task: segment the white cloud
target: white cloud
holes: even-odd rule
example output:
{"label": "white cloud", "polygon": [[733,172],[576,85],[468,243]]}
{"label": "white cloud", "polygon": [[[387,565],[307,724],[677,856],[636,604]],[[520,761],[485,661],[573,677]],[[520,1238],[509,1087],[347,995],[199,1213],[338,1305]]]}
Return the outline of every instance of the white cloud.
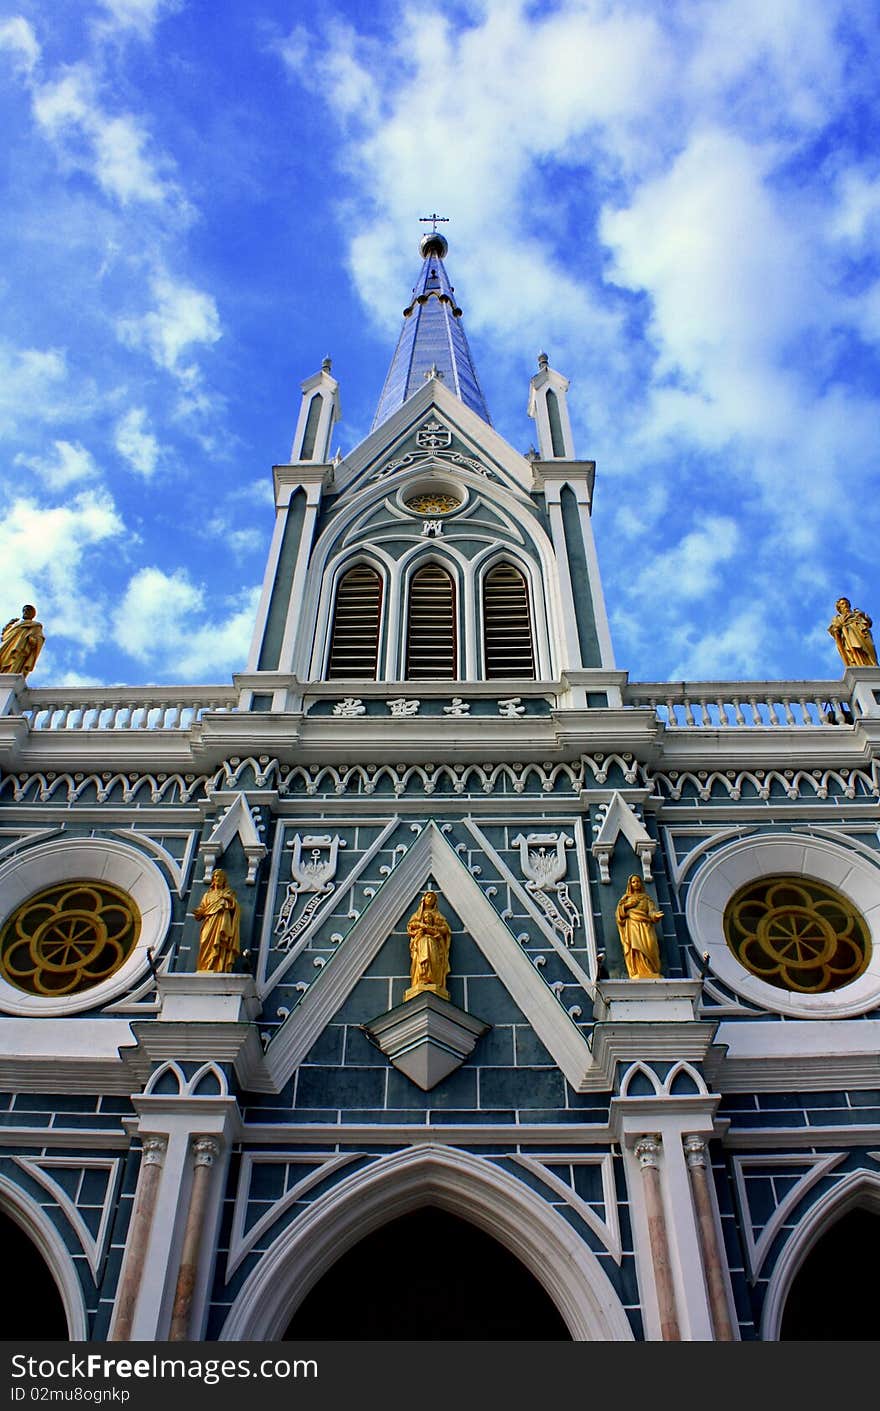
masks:
{"label": "white cloud", "polygon": [[837,204],[832,206],[829,231],[832,238],[845,242],[859,244],[871,236],[875,247],[880,241],[880,177],[855,169],[849,169],[840,174],[837,190]]}
{"label": "white cloud", "polygon": [[100,6],[106,17],[103,21],[99,22],[99,33],[111,33],[117,31],[133,31],[139,37],[145,39],[150,37],[158,21],[166,14],[174,13],[181,8],[182,0],[99,0]]}
{"label": "white cloud", "polygon": [[58,405],[59,395],[68,375],[65,353],[58,349],[17,349],[7,344],[0,343],[0,436],[13,432],[22,421],[30,417],[38,417],[42,420],[54,418],[61,409]]}
{"label": "white cloud", "polygon": [[63,505],[49,506],[21,495],[6,505],[0,524],[0,601],[14,605],[29,601],[36,604],[48,639],[55,633],[91,648],[99,643],[105,630],[101,613],[84,586],[87,563],[93,553],[124,532],[124,525],[110,496],[99,490],[84,490]]}
{"label": "white cloud", "polygon": [[37,457],[18,454],[15,458],[15,464],[25,466],[35,471],[50,489],[61,490],[79,481],[95,478],[99,473],[93,455],[78,442],[72,443],[65,440],[55,440],[51,456]]}
{"label": "white cloud", "polygon": [[670,550],[653,556],[638,578],[639,591],[646,597],[660,603],[677,598],[705,598],[719,583],[719,566],[732,559],[739,546],[739,528],[730,516],[708,515]]}
{"label": "white cloud", "polygon": [[18,68],[29,75],[40,59],[40,47],[33,29],[29,22],[23,16],[14,16],[0,23],[0,49],[5,49],[11,53]]}
{"label": "white cloud", "polygon": [[773,644],[767,642],[767,613],[765,605],[756,603],[734,611],[721,626],[700,630],[691,626],[680,631],[679,638],[673,645],[680,653],[678,659],[673,659],[669,675],[672,680],[707,680],[758,679],[767,674],[767,650],[773,650]]}
{"label": "white cloud", "polygon": [[197,380],[198,370],[194,364],[183,361],[183,354],[189,354],[195,348],[212,346],[222,335],[219,312],[212,296],[191,286],[175,282],[165,273],[154,276],[150,287],[156,306],[140,318],[123,320],[118,325],[119,336],[128,346],[145,348],[157,366],[174,374],[190,389]]}
{"label": "white cloud", "polygon": [[235,670],[241,670],[246,662],[259,593],[258,588],[243,591],[235,601],[226,604],[227,614],[214,621],[206,616],[207,594],[205,588],[194,583],[183,569],[169,575],[155,566],[139,570],[133,577],[114,615],[113,628],[116,642],[128,653],[161,674],[183,679],[222,679]]}
{"label": "white cloud", "polygon": [[267,539],[265,530],[249,527],[236,527],[233,519],[218,514],[206,526],[208,532],[216,536],[236,557],[241,558],[266,548]]}
{"label": "white cloud", "polygon": [[[695,134],[668,171],[640,186],[627,208],[603,211],[601,231],[611,253],[610,277],[617,283],[648,292],[652,303],[649,331],[657,350],[657,409],[660,428],[686,424],[708,443],[719,444],[737,432],[772,433],[791,418],[797,406],[796,390],[783,370],[788,342],[829,313],[821,297],[804,298],[817,284],[808,231],[794,226],[765,183],[770,155],[730,134],[716,129]],[[663,378],[676,376],[679,386],[663,387]]]}
{"label": "white cloud", "polygon": [[157,468],[161,453],[159,442],[148,428],[147,410],[141,406],[130,409],[117,423],[115,429],[115,445],[120,454],[125,458],[133,469],[146,478],[151,477]]}
{"label": "white cloud", "polygon": [[229,503],[241,500],[251,507],[275,507],[275,499],[274,488],[270,478],[262,476],[254,480],[238,484],[229,491],[226,498]]}
{"label": "white cloud", "polygon": [[98,99],[96,75],[88,65],[80,64],[68,69],[61,78],[34,85],[32,89],[33,112],[39,126],[70,165],[90,171],[102,189],[124,205],[134,202],[157,204],[179,200],[179,190],[167,176],[168,159],[150,155],[151,138],[132,114],[110,115]]}

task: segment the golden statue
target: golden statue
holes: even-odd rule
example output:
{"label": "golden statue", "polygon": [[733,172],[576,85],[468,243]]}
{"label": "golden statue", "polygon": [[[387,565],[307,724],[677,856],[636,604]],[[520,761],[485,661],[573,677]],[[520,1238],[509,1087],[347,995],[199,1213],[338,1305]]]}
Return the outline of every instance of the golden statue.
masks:
{"label": "golden statue", "polygon": [[410,940],[411,974],[411,987],[405,992],[404,1000],[408,1000],[425,990],[446,999],[450,998],[445,984],[449,971],[451,932],[449,925],[438,909],[436,893],[428,890],[423,896],[417,910],[409,920],[407,929]]}
{"label": "golden statue", "polygon": [[33,605],[24,604],[21,619],[12,619],[4,626],[0,635],[0,673],[27,675],[34,667],[45,640],[41,624],[36,619],[36,609]]}
{"label": "golden statue", "polygon": [[240,950],[240,907],[235,891],[229,886],[226,874],[223,870],[215,869],[212,874],[209,887],[193,914],[196,919],[202,922],[196,970],[200,972],[230,973]]}
{"label": "golden statue", "polygon": [[878,666],[877,655],[871,631],[872,621],[865,613],[857,609],[853,609],[849,600],[841,597],[836,604],[836,614],[828,628],[836,643],[839,652],[845,666]]}
{"label": "golden statue", "polygon": [[662,912],[656,909],[651,899],[645,891],[642,880],[637,874],[629,878],[627,890],[617,903],[616,919],[629,979],[660,978],[661,974],[659,947],[654,924],[662,920]]}

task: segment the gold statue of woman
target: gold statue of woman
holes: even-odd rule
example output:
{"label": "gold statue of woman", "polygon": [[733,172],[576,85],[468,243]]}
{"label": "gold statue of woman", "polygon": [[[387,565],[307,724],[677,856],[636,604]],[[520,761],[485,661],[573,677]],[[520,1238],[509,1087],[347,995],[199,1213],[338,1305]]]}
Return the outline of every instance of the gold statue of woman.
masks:
{"label": "gold statue of woman", "polygon": [[13,619],[6,623],[0,634],[0,673],[27,675],[34,667],[45,640],[41,623],[36,620],[36,608],[30,604],[24,604],[21,619]]}
{"label": "gold statue of woman", "polygon": [[226,874],[222,869],[214,869],[209,887],[193,914],[196,919],[202,922],[196,970],[200,972],[230,973],[240,950],[240,907],[235,891],[229,886]]}
{"label": "gold statue of woman", "polygon": [[410,940],[411,984],[403,999],[407,1000],[424,991],[431,992],[445,999],[449,997],[445,984],[449,971],[451,932],[449,925],[438,909],[436,892],[427,891],[423,896],[417,910],[409,920],[407,929]]}
{"label": "gold statue of woman", "polygon": [[642,880],[637,874],[629,878],[627,890],[617,903],[616,919],[629,979],[661,978],[660,954],[655,926],[662,918],[662,912],[657,909],[645,891]]}
{"label": "gold statue of woman", "polygon": [[845,666],[878,666],[877,654],[871,631],[872,621],[863,611],[853,608],[848,598],[840,598],[836,604],[836,614],[828,628],[829,632],[833,637]]}

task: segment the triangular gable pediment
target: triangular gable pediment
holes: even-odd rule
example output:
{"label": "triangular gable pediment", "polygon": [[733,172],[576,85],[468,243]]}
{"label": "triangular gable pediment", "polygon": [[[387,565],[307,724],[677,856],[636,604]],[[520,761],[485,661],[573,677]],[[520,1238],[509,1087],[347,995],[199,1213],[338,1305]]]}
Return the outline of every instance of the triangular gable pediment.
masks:
{"label": "triangular gable pediment", "polygon": [[373,961],[416,894],[434,884],[459,917],[493,971],[571,1085],[579,1090],[594,1062],[587,1041],[537,971],[468,870],[433,822],[427,825],[354,924],[330,962],[325,965],[300,1002],[275,1035],[265,1056],[274,1083],[279,1089],[288,1080]]}
{"label": "triangular gable pediment", "polygon": [[481,460],[509,489],[529,493],[533,490],[533,474],[529,461],[438,380],[433,379],[418,390],[390,417],[378,427],[337,465],[334,476],[334,494],[349,494],[372,476],[381,463],[393,458],[406,441],[432,412],[460,438],[474,457]]}

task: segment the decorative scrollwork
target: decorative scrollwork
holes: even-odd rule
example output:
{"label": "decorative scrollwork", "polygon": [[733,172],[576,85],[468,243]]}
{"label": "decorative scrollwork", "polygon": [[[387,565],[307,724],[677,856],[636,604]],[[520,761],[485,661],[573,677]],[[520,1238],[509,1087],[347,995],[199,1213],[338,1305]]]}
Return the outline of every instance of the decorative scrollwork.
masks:
{"label": "decorative scrollwork", "polygon": [[139,937],[141,914],[130,896],[105,882],[67,881],[42,890],[21,904],[7,921],[0,936],[0,972],[8,982],[27,993],[55,997],[87,990],[112,975],[122,965]]}
{"label": "decorative scrollwork", "polygon": [[851,982],[865,970],[870,954],[870,939],[865,921],[849,901],[832,887],[809,878],[775,875],[750,882],[733,896],[724,915],[725,935],[729,946],[742,964],[754,975],[775,987],[812,995],[835,990]]}

